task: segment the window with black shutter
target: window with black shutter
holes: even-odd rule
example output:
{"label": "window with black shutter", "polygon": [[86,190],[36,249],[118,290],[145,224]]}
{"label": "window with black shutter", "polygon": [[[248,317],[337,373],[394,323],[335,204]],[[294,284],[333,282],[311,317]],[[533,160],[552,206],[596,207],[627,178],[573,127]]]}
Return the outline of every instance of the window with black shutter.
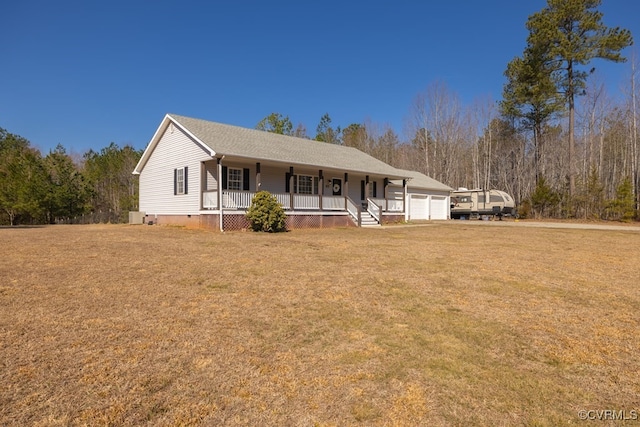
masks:
{"label": "window with black shutter", "polygon": [[[293,193],[297,194],[301,194],[316,195],[319,193],[319,180],[318,176],[306,175],[299,174],[294,174],[293,177]],[[285,192],[290,193],[290,179],[292,175],[288,171],[285,175]]]}
{"label": "window with black shutter", "polygon": [[243,179],[244,173],[243,169],[239,168],[228,167],[227,172],[226,189],[235,191],[239,191],[243,190]]}
{"label": "window with black shutter", "polygon": [[188,194],[188,167],[185,166],[183,176],[184,174],[183,190],[183,194]]}
{"label": "window with black shutter", "polygon": [[250,187],[250,171],[248,168],[244,168],[243,171],[243,178],[242,187],[243,191],[249,191]]}
{"label": "window with black shutter", "polygon": [[227,168],[226,166],[222,166],[222,189],[224,190],[228,189],[228,185]]}
{"label": "window with black shutter", "polygon": [[174,169],[174,195],[180,195],[188,193],[188,167]]}

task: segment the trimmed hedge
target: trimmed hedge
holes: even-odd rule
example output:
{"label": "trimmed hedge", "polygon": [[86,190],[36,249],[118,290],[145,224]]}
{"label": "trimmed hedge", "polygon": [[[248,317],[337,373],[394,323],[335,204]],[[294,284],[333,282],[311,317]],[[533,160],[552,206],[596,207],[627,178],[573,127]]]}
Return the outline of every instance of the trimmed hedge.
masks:
{"label": "trimmed hedge", "polygon": [[277,200],[276,197],[267,191],[258,191],[252,199],[251,205],[247,212],[246,217],[250,221],[250,226],[253,231],[272,232],[281,232],[286,231],[286,216],[284,210]]}

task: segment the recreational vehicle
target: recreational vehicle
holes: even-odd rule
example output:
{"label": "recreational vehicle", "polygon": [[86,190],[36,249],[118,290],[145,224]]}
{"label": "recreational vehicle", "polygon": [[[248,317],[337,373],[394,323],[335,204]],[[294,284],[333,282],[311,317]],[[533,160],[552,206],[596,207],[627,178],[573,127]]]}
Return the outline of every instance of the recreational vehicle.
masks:
{"label": "recreational vehicle", "polygon": [[450,214],[452,219],[480,219],[484,216],[489,216],[502,218],[502,216],[511,216],[515,214],[515,203],[512,197],[508,193],[498,190],[490,190],[458,188],[460,189],[451,192],[451,210]]}

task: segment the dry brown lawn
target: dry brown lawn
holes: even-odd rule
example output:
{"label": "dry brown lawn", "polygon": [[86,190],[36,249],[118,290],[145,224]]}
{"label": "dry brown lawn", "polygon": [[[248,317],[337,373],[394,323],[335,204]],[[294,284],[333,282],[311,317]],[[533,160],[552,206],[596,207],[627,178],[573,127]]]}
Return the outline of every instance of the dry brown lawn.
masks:
{"label": "dry brown lawn", "polygon": [[640,232],[470,226],[461,221],[415,227],[364,229],[301,230],[283,234],[226,233],[153,226],[111,225],[0,229],[0,425],[294,425],[298,426],[389,425],[580,425],[579,410],[624,410],[627,418],[640,408]]}

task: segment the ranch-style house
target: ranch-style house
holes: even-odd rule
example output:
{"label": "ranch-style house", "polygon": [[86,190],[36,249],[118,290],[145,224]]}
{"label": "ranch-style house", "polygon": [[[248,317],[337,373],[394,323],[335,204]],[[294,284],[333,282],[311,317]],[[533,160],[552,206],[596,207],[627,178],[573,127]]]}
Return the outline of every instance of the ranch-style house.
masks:
{"label": "ranch-style house", "polygon": [[449,219],[449,187],[417,172],[397,169],[354,148],[266,132],[171,114],[167,114],[151,139],[133,173],[139,175],[139,208],[141,221],[209,228],[220,230],[238,230],[249,226],[245,216],[255,192],[265,190],[273,194],[285,209],[288,228],[347,226],[377,226],[386,223],[418,219]]}

